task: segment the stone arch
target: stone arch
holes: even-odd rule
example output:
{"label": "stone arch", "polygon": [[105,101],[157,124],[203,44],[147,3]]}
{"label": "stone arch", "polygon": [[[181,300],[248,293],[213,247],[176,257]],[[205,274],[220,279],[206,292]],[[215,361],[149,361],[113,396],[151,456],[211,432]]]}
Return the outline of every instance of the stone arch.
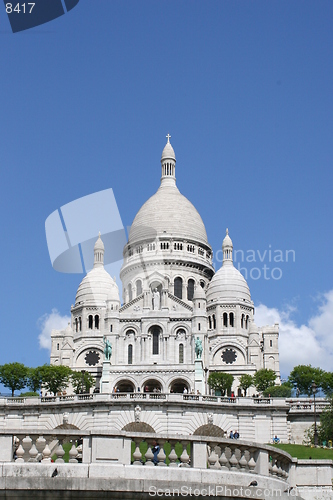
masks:
{"label": "stone arch", "polygon": [[223,438],[225,435],[225,431],[219,427],[213,424],[205,424],[196,429],[193,435],[206,436],[215,437],[219,437]]}
{"label": "stone arch", "polygon": [[133,422],[126,424],[122,429],[122,431],[133,432],[135,432],[156,433],[156,431],[148,424],[144,422]]}
{"label": "stone arch", "polygon": [[161,383],[158,379],[154,379],[150,378],[152,379],[147,379],[142,385],[142,391],[145,392],[162,392],[162,381]]}
{"label": "stone arch", "polygon": [[135,387],[134,383],[130,380],[126,379],[120,379],[115,385],[116,391],[119,392],[123,392],[130,393],[135,392]]}
{"label": "stone arch", "polygon": [[175,393],[177,394],[184,393],[184,388],[186,388],[186,389],[189,394],[190,390],[190,384],[186,380],[181,378],[177,378],[177,379],[172,380],[169,387],[169,392]]}

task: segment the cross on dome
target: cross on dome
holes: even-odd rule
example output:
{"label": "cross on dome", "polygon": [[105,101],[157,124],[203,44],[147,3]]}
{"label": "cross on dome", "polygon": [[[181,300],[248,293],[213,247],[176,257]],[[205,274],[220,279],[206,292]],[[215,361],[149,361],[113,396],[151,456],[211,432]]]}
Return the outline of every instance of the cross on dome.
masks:
{"label": "cross on dome", "polygon": [[166,142],[170,143],[171,134],[170,136],[169,132],[166,137],[168,141]]}

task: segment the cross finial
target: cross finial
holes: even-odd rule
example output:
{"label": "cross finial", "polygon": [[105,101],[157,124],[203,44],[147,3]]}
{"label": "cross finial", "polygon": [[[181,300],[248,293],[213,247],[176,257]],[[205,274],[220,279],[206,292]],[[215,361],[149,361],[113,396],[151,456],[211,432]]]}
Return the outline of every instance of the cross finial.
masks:
{"label": "cross finial", "polygon": [[168,139],[168,143],[170,143],[171,134],[170,136],[169,132],[166,137]]}
{"label": "cross finial", "polygon": [[229,231],[228,232],[228,227],[226,230],[226,235],[228,235]]}

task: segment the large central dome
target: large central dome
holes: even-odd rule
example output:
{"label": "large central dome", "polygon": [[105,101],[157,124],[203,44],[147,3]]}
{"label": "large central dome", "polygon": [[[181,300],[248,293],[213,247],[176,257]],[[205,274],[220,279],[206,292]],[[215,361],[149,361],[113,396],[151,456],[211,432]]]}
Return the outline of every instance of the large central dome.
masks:
{"label": "large central dome", "polygon": [[154,235],[155,231],[157,236],[166,235],[174,237],[186,238],[206,244],[208,244],[206,230],[203,222],[198,212],[189,200],[181,194],[176,186],[164,186],[163,182],[158,190],[141,208],[134,219],[129,235],[129,243],[133,243]]}
{"label": "large central dome", "polygon": [[140,241],[158,236],[168,236],[174,238],[179,238],[193,240],[206,245],[208,244],[207,236],[204,224],[198,212],[189,200],[180,193],[176,185],[175,178],[175,166],[176,160],[174,152],[168,137],[168,141],[162,153],[161,164],[162,162],[162,173],[161,184],[157,192],[141,207],[134,220],[129,233],[129,243],[132,244]]}

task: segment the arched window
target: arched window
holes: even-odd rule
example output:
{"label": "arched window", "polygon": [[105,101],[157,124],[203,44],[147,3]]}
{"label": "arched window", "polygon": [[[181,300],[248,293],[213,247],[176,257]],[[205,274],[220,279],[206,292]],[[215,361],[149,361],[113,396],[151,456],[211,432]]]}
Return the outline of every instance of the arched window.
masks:
{"label": "arched window", "polygon": [[78,332],[78,320],[79,319],[75,318],[75,331]]}
{"label": "arched window", "polygon": [[200,281],[200,285],[203,289],[205,286],[205,282],[204,281]]}
{"label": "arched window", "polygon": [[174,295],[179,298],[182,299],[182,286],[183,282],[182,278],[178,277],[174,279]]}
{"label": "arched window", "polygon": [[211,316],[208,317],[209,325],[209,329],[213,328],[212,327],[212,325]]}
{"label": "arched window", "polygon": [[133,347],[131,343],[129,346],[128,344],[128,364],[132,364],[133,360]]}
{"label": "arched window", "polygon": [[99,329],[99,316],[97,315],[95,315],[95,329]]}
{"label": "arched window", "polygon": [[89,315],[88,320],[88,327],[89,329],[93,329],[93,316],[91,315]]}
{"label": "arched window", "polygon": [[242,314],[241,319],[241,328],[244,328],[244,314]]}
{"label": "arched window", "polygon": [[110,327],[110,331],[111,333],[113,329],[113,325],[111,323]]}
{"label": "arched window", "polygon": [[159,353],[159,331],[155,330],[153,333],[153,355],[158,355]]}
{"label": "arched window", "polygon": [[201,323],[198,323],[198,331],[202,330],[201,329]]}
{"label": "arched window", "polygon": [[226,327],[228,326],[228,315],[225,311],[225,313],[223,313],[223,326]]}
{"label": "arched window", "polygon": [[80,316],[79,318],[79,331],[83,330],[82,329],[82,321]]}
{"label": "arched window", "polygon": [[187,292],[187,299],[192,301],[194,293],[194,285],[195,283],[193,279],[189,279],[188,281]]}
{"label": "arched window", "polygon": [[128,286],[128,300],[131,301],[132,299],[132,286],[130,283]]}
{"label": "arched window", "polygon": [[179,344],[179,363],[184,363],[184,346],[183,344]]}
{"label": "arched window", "polygon": [[142,284],[141,280],[137,280],[136,283],[136,293],[137,297],[142,294]]}
{"label": "arched window", "polygon": [[212,317],[213,321],[213,328],[216,329],[216,320],[215,313]]}
{"label": "arched window", "polygon": [[126,331],[126,335],[128,336],[131,335],[135,335],[135,331],[132,329],[130,329]]}
{"label": "arched window", "polygon": [[234,327],[234,314],[231,312],[229,315],[229,325],[232,327]]}
{"label": "arched window", "polygon": [[245,321],[245,328],[248,329],[249,323],[249,317],[247,314]]}

